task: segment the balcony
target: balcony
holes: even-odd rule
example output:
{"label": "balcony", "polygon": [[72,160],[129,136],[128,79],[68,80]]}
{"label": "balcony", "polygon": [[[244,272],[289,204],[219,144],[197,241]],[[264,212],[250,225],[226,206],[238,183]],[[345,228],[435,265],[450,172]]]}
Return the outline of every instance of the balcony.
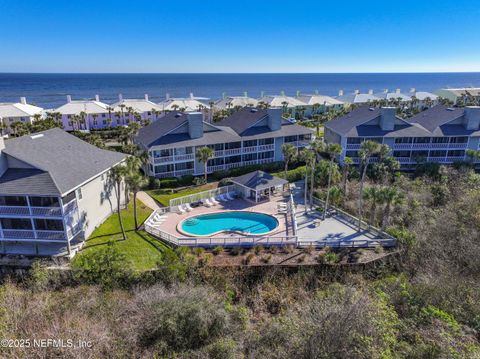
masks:
{"label": "balcony", "polygon": [[179,170],[175,171],[175,175],[178,176],[192,175],[194,173],[194,169],[186,169],[182,170]]}
{"label": "balcony", "polygon": [[[406,149],[466,149],[467,147],[467,143],[404,143],[400,144],[394,144],[393,149],[397,150]],[[347,148],[348,150],[348,145]]]}
{"label": "balcony", "polygon": [[242,152],[242,148],[236,148],[232,149],[228,149],[224,150],[224,155],[227,156],[239,154]]}
{"label": "balcony", "polygon": [[173,156],[166,156],[164,157],[155,157],[154,160],[154,164],[166,163],[167,162],[172,162],[174,158]]}
{"label": "balcony", "polygon": [[257,152],[257,146],[252,146],[248,147],[243,147],[243,153],[253,153]]}
{"label": "balcony", "polygon": [[258,148],[258,152],[273,151],[275,147],[275,145],[273,144],[269,144],[265,145],[259,145]]}
{"label": "balcony", "polygon": [[214,157],[223,157],[224,155],[224,151],[222,150],[217,150],[219,151],[214,151]]}
{"label": "balcony", "polygon": [[192,152],[191,154],[187,154],[175,155],[174,158],[175,161],[181,161],[192,160],[194,159],[194,155]]}
{"label": "balcony", "polygon": [[347,150],[356,150],[360,149],[360,146],[362,145],[358,144],[347,144],[346,147]]}
{"label": "balcony", "polygon": [[36,240],[59,241],[66,241],[65,232],[61,231],[33,230],[6,229],[1,230],[2,235],[2,239],[17,240]]}
{"label": "balcony", "polygon": [[229,169],[241,167],[243,166],[243,163],[242,162],[238,162],[236,163],[230,163],[225,165],[225,169]]}
{"label": "balcony", "polygon": [[225,169],[225,165],[221,164],[221,165],[208,166],[207,168],[207,172],[211,173],[212,172],[220,171]]}
{"label": "balcony", "polygon": [[[13,216],[23,216],[46,217],[62,217],[62,209],[59,207],[39,207],[17,206],[0,206],[0,215]],[[69,203],[67,208],[70,211],[76,208],[76,200]]]}

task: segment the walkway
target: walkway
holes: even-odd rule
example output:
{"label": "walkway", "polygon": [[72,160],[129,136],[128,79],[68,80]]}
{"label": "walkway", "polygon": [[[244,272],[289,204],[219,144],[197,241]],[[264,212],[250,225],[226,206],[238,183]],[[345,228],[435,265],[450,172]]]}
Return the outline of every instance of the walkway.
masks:
{"label": "walkway", "polygon": [[141,201],[142,203],[148,207],[153,210],[160,208],[154,199],[144,191],[141,191],[137,193],[137,199]]}

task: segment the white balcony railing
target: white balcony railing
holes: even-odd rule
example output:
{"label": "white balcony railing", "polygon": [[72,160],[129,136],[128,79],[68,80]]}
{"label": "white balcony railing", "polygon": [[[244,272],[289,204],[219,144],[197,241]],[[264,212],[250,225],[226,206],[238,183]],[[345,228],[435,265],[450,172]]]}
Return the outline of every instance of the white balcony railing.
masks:
{"label": "white balcony railing", "polygon": [[[62,217],[62,211],[60,207],[38,207],[16,206],[0,206],[0,215],[15,216],[28,216],[51,217]],[[76,200],[75,203],[70,206],[76,207]]]}
{"label": "white balcony railing", "polygon": [[243,147],[243,153],[253,153],[257,152],[257,146],[253,146],[249,147]]}
{"label": "white balcony railing", "polygon": [[194,154],[192,153],[191,154],[187,154],[175,155],[173,160],[178,161],[193,160],[194,158]]}
{"label": "white balcony railing", "polygon": [[233,149],[227,149],[224,151],[224,155],[227,156],[231,155],[240,154],[242,150],[242,148],[235,148]]}
{"label": "white balcony railing", "polygon": [[347,144],[346,147],[347,150],[356,150],[360,149],[360,146],[362,145],[358,144]]}
{"label": "white balcony railing", "polygon": [[207,168],[207,172],[211,173],[212,172],[220,171],[225,169],[225,165],[221,164],[221,165],[208,166]]}
{"label": "white balcony railing", "polygon": [[164,157],[158,157],[154,158],[154,163],[157,164],[161,163],[172,162],[174,158],[173,156],[166,156]]}
{"label": "white balcony railing", "polygon": [[177,176],[181,176],[190,175],[194,173],[194,169],[185,169],[183,170],[179,170],[175,171],[175,175]]}
{"label": "white balcony railing", "polygon": [[[396,149],[464,149],[467,147],[467,143],[400,143],[398,144],[394,144],[393,148]],[[348,146],[347,144],[347,149],[351,149]]]}
{"label": "white balcony railing", "polygon": [[266,145],[259,145],[258,148],[258,152],[261,152],[270,151],[274,150],[275,146],[274,144],[268,144]]}

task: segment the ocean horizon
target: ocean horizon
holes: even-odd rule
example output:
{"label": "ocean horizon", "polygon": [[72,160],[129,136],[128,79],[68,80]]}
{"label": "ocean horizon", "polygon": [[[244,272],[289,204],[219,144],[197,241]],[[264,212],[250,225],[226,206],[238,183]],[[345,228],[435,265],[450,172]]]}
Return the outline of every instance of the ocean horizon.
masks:
{"label": "ocean horizon", "polygon": [[388,89],[393,92],[398,88],[406,94],[412,88],[419,90],[432,92],[444,87],[480,87],[480,72],[432,72],[428,73],[0,73],[0,102],[11,102],[18,101],[19,97],[26,96],[28,102],[49,109],[57,107],[66,102],[66,95],[71,95],[73,99],[92,99],[98,94],[102,102],[111,103],[116,101],[120,93],[126,98],[142,98],[146,93],[153,102],[161,102],[167,93],[172,97],[188,97],[191,92],[196,96],[216,100],[224,95],[239,96],[247,92],[249,96],[257,98],[264,94],[279,94],[282,90],[288,95],[295,95],[297,91],[304,93],[313,93],[317,90],[320,94],[336,96],[340,89],[347,93],[357,90],[365,92],[371,89],[376,93]]}

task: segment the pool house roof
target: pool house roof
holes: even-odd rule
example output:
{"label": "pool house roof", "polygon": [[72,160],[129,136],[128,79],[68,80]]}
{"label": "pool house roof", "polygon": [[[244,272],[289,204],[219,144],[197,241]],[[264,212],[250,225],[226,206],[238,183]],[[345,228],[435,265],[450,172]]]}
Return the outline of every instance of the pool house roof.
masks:
{"label": "pool house roof", "polygon": [[284,179],[277,177],[271,175],[271,174],[258,170],[230,179],[232,183],[245,187],[255,191],[258,191],[270,188],[282,186],[288,183],[288,181]]}

